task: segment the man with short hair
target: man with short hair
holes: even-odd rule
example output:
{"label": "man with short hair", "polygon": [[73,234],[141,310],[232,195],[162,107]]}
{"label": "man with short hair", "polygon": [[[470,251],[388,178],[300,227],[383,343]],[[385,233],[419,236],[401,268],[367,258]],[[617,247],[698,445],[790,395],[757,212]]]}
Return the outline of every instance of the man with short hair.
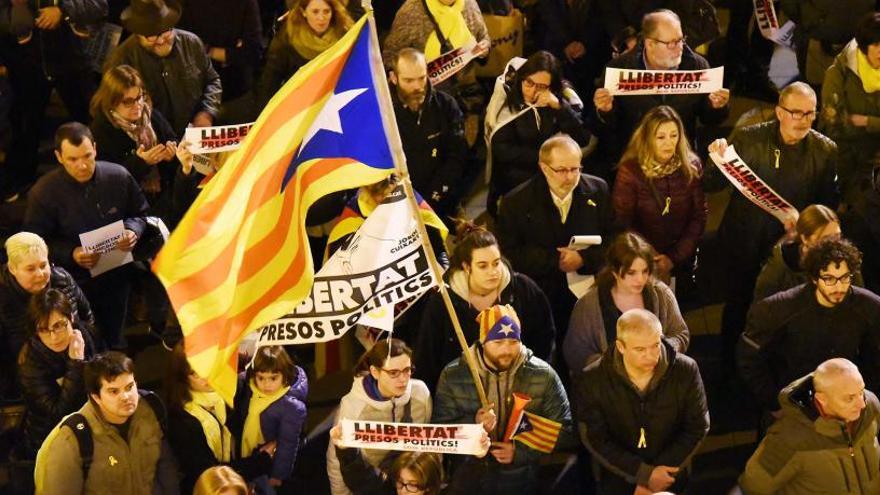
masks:
{"label": "man with short hair", "polygon": [[824,361],[811,373],[792,382],[780,394],[781,418],[773,424],[748,462],[739,482],[742,491],[748,495],[768,494],[795,495],[810,493],[880,493],[880,447],[877,442],[880,403],[875,395],[867,389],[858,368],[851,362],[841,357]]}
{"label": "man with short hair", "polygon": [[464,137],[464,117],[454,98],[442,91],[435,89],[428,80],[426,62],[423,53],[413,48],[402,48],[394,58],[394,65],[389,79],[395,89],[392,96],[396,118],[414,189],[424,197],[441,218],[455,216],[458,203],[462,195],[466,193],[471,184],[461,184],[467,155],[467,144]]}
{"label": "man with short hair", "polygon": [[495,305],[481,312],[477,319],[480,325],[480,338],[467,351],[476,363],[489,404],[487,408],[482,408],[464,355],[447,365],[441,373],[434,399],[432,422],[444,424],[481,423],[492,439],[487,472],[475,489],[483,493],[537,493],[537,470],[541,452],[521,442],[515,442],[505,437],[515,404],[513,393],[529,398],[524,410],[560,424],[558,438],[549,447],[553,450],[565,449],[573,441],[570,408],[566,392],[556,372],[521,343],[521,332],[530,330],[520,328],[519,317],[510,305]]}
{"label": "man with short hair", "polygon": [[687,465],[709,430],[709,417],[705,393],[697,364],[692,358],[676,352],[670,344],[662,339],[662,326],[656,315],[644,309],[633,309],[623,313],[617,322],[617,340],[599,360],[590,364],[578,381],[576,409],[582,441],[601,467],[598,492],[604,495],[644,495],[664,491],[680,493],[687,485]]}
{"label": "man with short hair", "polygon": [[510,260],[514,269],[532,278],[546,294],[552,306],[556,328],[556,344],[560,348],[566,334],[567,323],[577,298],[568,288],[567,274],[591,275],[597,273],[603,262],[603,250],[599,247],[577,251],[568,247],[571,236],[579,235],[602,235],[604,243],[610,242],[614,230],[612,209],[607,182],[597,177],[582,173],[580,147],[570,136],[559,134],[544,142],[539,153],[539,173],[506,195],[501,203],[498,216],[497,235],[503,252]]}
{"label": "man with short hair", "polygon": [[776,294],[756,303],[749,312],[747,325],[738,347],[738,364],[741,375],[757,398],[762,407],[779,417],[778,392],[787,384],[811,371],[819,364],[830,358],[842,357],[858,363],[871,387],[880,383],[880,297],[866,289],[853,286],[851,282],[861,266],[861,253],[849,241],[829,239],[821,242],[809,251],[804,260],[804,267],[810,282]]}
{"label": "man with short hair", "polygon": [[[837,146],[833,141],[810,127],[817,116],[817,101],[815,91],[806,83],[796,82],[782,89],[775,111],[776,120],[735,129],[728,140],[718,139],[709,146],[709,150],[723,155],[728,144],[733,145],[741,158],[761,180],[799,211],[812,204],[823,204],[835,209],[838,201],[836,172]],[[763,261],[767,259],[773,246],[787,230],[793,230],[794,224],[786,226],[734,189],[719,229],[719,236],[725,249],[727,264],[727,293],[722,318],[722,341],[723,363],[727,372],[734,370],[734,349],[745,324],[745,317],[752,300],[755,284]],[[707,190],[727,188],[731,185],[714,166],[707,170],[705,182]]]}
{"label": "man with short hair", "polygon": [[[40,495],[84,493],[114,493],[131,495],[166,494],[178,494],[179,490],[176,466],[164,432],[165,411],[157,397],[151,392],[138,390],[135,379],[133,361],[122,353],[111,351],[97,356],[85,365],[85,387],[89,398],[87,403],[76,413],[65,418],[46,438],[37,456],[35,471],[36,493]],[[83,459],[83,435],[91,435],[91,457]]]}
{"label": "man with short hair", "polygon": [[194,127],[212,126],[220,108],[222,90],[220,77],[212,65],[201,40],[194,34],[174,27],[181,15],[181,6],[176,2],[167,3],[162,0],[131,0],[131,5],[122,12],[120,18],[125,28],[133,34],[113,51],[105,64],[105,69],[125,64],[136,68],[143,79],[145,88],[155,107],[168,119],[176,133],[182,136],[186,127],[190,124]]}
{"label": "man with short hair", "polygon": [[[668,105],[674,108],[681,117],[686,129],[687,135],[691,140],[695,140],[698,119],[703,125],[716,125],[724,121],[729,113],[729,90],[723,88],[709,94],[612,96],[608,89],[600,87],[594,94],[593,100],[598,114],[600,129],[609,144],[604,150],[609,163],[616,163],[630,137],[645,113],[659,105]],[[687,44],[678,15],[666,8],[647,13],[642,20],[642,41],[632,50],[612,60],[607,64],[608,68],[643,70],[704,70],[710,67],[707,60],[692,50]]]}
{"label": "man with short hair", "polygon": [[124,167],[113,163],[96,161],[96,144],[88,127],[72,121],[59,127],[55,136],[55,156],[62,167],[45,174],[30,191],[24,222],[25,230],[35,233],[45,239],[49,247],[50,259],[67,270],[85,292],[95,314],[95,318],[106,344],[116,350],[125,347],[122,331],[133,274],[129,264],[116,268],[92,278],[88,270],[98,263],[101,253],[87,252],[81,245],[79,235],[120,220],[124,223],[123,235],[116,247],[123,251],[132,251],[145,229],[145,217],[149,206],[137,182]]}

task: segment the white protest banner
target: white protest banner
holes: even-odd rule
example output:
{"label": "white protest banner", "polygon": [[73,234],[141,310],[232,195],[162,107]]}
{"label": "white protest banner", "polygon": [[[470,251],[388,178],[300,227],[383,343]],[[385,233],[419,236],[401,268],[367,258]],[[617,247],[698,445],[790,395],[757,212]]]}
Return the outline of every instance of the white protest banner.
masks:
{"label": "white protest banner", "polygon": [[260,328],[257,345],[280,345],[325,342],[339,338],[362,319],[365,314],[380,308],[392,309],[397,302],[420,294],[437,285],[429,266],[416,223],[402,188],[398,186],[366,219],[357,231],[337,250],[316,275],[311,292],[291,313]]}
{"label": "white protest banner", "polygon": [[789,20],[780,28],[779,21],[775,9],[773,0],[753,0],[754,12],[756,22],[763,37],[785,47],[791,48],[793,45],[793,38],[795,25],[793,21]]}
{"label": "white protest banner", "polygon": [[430,424],[396,423],[342,419],[340,423],[342,446],[353,448],[424,452],[451,454],[477,455],[483,453],[484,448],[480,445],[484,427],[480,424]]}
{"label": "white protest banner", "polygon": [[710,153],[710,157],[715,164],[726,177],[744,196],[755,204],[774,216],[784,224],[788,221],[796,221],[798,217],[798,212],[793,206],[780,196],[752,171],[736,152],[734,146],[728,145],[723,156],[714,152]]}
{"label": "white protest banner", "polygon": [[124,232],[124,225],[122,219],[97,229],[79,234],[81,245],[86,252],[102,254],[95,266],[90,269],[90,276],[95,277],[105,272],[133,261],[133,253],[115,249]]}
{"label": "white protest banner", "polygon": [[488,42],[482,41],[478,43],[471,41],[471,42],[459,48],[450,51],[441,55],[427,64],[427,68],[428,76],[432,84],[436,85],[446,80],[461,70],[472,60],[488,52],[490,47]]}
{"label": "white protest banner", "polygon": [[190,151],[194,154],[198,154],[215,153],[237,149],[254,123],[207,127],[188,127],[185,131],[184,140],[191,143]]}
{"label": "white protest banner", "polygon": [[692,71],[676,70],[661,71],[657,70],[645,70],[606,68],[604,87],[609,90],[612,95],[622,95],[689,94],[711,93],[723,88],[723,81],[724,67]]}

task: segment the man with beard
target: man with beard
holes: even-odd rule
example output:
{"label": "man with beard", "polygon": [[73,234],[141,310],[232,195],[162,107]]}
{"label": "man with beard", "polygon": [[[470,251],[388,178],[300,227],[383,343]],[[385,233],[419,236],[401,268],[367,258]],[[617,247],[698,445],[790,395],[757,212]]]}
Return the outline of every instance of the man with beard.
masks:
{"label": "man with beard", "polygon": [[692,358],[678,352],[663,338],[663,329],[657,316],[645,309],[631,309],[618,318],[616,341],[599,360],[590,364],[580,378],[576,397],[579,427],[582,441],[601,467],[598,482],[598,492],[606,495],[646,495],[666,491],[682,494],[687,483],[687,465],[709,430],[709,417],[705,393],[698,366]]}
{"label": "man with beard", "polygon": [[880,298],[869,290],[851,285],[854,275],[860,271],[862,254],[847,240],[826,239],[806,254],[804,266],[811,282],[776,294],[756,303],[749,312],[747,325],[738,347],[738,362],[740,374],[763,407],[778,418],[781,413],[777,395],[784,386],[812,371],[819,364],[831,358],[842,357],[858,363],[870,389],[880,383]]}
{"label": "man with beard", "polygon": [[813,493],[880,493],[880,471],[877,460],[880,455],[877,439],[880,405],[876,396],[865,388],[865,383],[857,367],[846,359],[836,358],[824,362],[812,373],[798,379],[786,387],[779,396],[782,418],[771,426],[768,433],[748,462],[739,483],[744,493],[789,495]]}
{"label": "man with beard", "polygon": [[403,48],[396,55],[389,79],[395,90],[392,96],[396,118],[413,186],[428,202],[441,218],[455,215],[459,200],[468,190],[471,184],[460,184],[467,159],[467,145],[464,135],[464,117],[454,98],[444,92],[434,89],[427,77],[427,65],[423,54],[414,48]]}
{"label": "man with beard", "polygon": [[467,350],[477,364],[478,372],[489,402],[488,407],[482,408],[464,356],[448,364],[441,373],[434,400],[432,423],[450,424],[481,423],[492,440],[487,471],[476,490],[483,494],[538,493],[537,474],[541,452],[521,442],[513,442],[505,436],[511,419],[515,393],[529,398],[524,410],[560,424],[560,431],[553,450],[568,448],[573,440],[570,409],[567,395],[557,374],[546,362],[534,356],[532,352],[521,344],[521,332],[530,330],[520,328],[519,317],[510,305],[495,305],[481,312],[476,319],[480,325],[480,339]]}
{"label": "man with beard", "polygon": [[111,351],[99,355],[85,365],[84,380],[89,400],[79,411],[65,418],[53,430],[44,442],[37,456],[35,471],[36,493],[41,495],[81,493],[105,493],[112,488],[116,494],[147,495],[154,493],[179,494],[176,466],[164,432],[165,412],[161,402],[152,392],[138,389],[135,381],[133,361],[122,353]]}
{"label": "man with beard", "polygon": [[[729,140],[744,163],[771,188],[799,211],[812,204],[822,204],[834,209],[838,201],[836,172],[838,151],[835,142],[810,127],[816,117],[817,100],[814,90],[806,83],[796,82],[782,89],[775,111],[777,119],[734,130]],[[757,278],[763,261],[767,259],[773,246],[787,230],[793,231],[795,224],[784,226],[774,217],[747,199],[743,194],[733,191],[719,229],[719,234],[727,263],[727,291],[722,318],[722,364],[726,373],[731,374],[735,368],[734,352],[739,336],[745,325],[745,317],[751,303]],[[703,182],[707,190],[717,190],[731,185],[715,167],[710,167]],[[728,140],[718,139],[709,146],[709,151],[724,154]],[[801,376],[816,366],[811,367],[792,377]]]}

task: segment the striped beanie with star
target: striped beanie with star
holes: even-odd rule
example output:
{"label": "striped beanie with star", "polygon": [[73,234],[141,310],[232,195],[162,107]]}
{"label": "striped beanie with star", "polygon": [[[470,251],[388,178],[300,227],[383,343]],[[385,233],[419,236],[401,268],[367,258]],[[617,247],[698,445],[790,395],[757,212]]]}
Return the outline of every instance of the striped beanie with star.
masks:
{"label": "striped beanie with star", "polygon": [[495,305],[484,310],[477,316],[476,320],[480,326],[480,341],[483,343],[493,340],[508,339],[521,339],[521,331],[519,319],[514,309],[509,305]]}

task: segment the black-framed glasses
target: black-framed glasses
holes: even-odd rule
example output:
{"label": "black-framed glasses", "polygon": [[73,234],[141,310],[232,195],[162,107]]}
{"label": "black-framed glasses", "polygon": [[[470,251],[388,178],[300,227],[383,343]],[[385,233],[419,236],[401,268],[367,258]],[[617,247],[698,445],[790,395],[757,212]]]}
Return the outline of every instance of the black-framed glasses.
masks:
{"label": "black-framed glasses", "polygon": [[142,90],[137,97],[131,98],[124,98],[120,100],[121,104],[126,107],[130,108],[136,105],[144,102],[146,97],[145,93]]}
{"label": "black-framed glasses", "polygon": [[71,322],[68,318],[65,317],[55,322],[52,326],[42,326],[37,328],[38,333],[44,335],[58,334],[62,333],[68,329]]}
{"label": "black-framed glasses", "polygon": [[849,285],[852,281],[854,277],[853,273],[849,272],[837,277],[830,275],[820,275],[819,279],[827,286],[831,287],[835,286],[839,283],[843,283],[845,285]]}
{"label": "black-framed glasses", "polygon": [[415,370],[415,366],[411,366],[401,369],[391,369],[379,368],[384,372],[388,374],[390,378],[394,379],[399,378],[403,373],[407,376],[412,376]]}
{"label": "black-framed glasses", "polygon": [[682,47],[686,44],[687,39],[686,35],[682,37],[677,39],[666,41],[654,38],[647,38],[655,42],[663,45],[670,50],[675,48]]}
{"label": "black-framed glasses", "polygon": [[397,489],[403,489],[410,493],[417,493],[425,489],[422,485],[415,483],[408,483],[398,480],[397,479],[396,483]]}
{"label": "black-framed glasses", "polygon": [[819,114],[819,110],[814,110],[805,112],[798,110],[791,110],[780,105],[778,107],[785,111],[790,115],[793,120],[802,120],[804,119],[813,120],[817,118]]}
{"label": "black-framed glasses", "polygon": [[538,83],[534,81],[529,77],[527,77],[522,81],[526,87],[530,89],[535,89],[538,91],[545,91],[551,88],[549,84]]}

